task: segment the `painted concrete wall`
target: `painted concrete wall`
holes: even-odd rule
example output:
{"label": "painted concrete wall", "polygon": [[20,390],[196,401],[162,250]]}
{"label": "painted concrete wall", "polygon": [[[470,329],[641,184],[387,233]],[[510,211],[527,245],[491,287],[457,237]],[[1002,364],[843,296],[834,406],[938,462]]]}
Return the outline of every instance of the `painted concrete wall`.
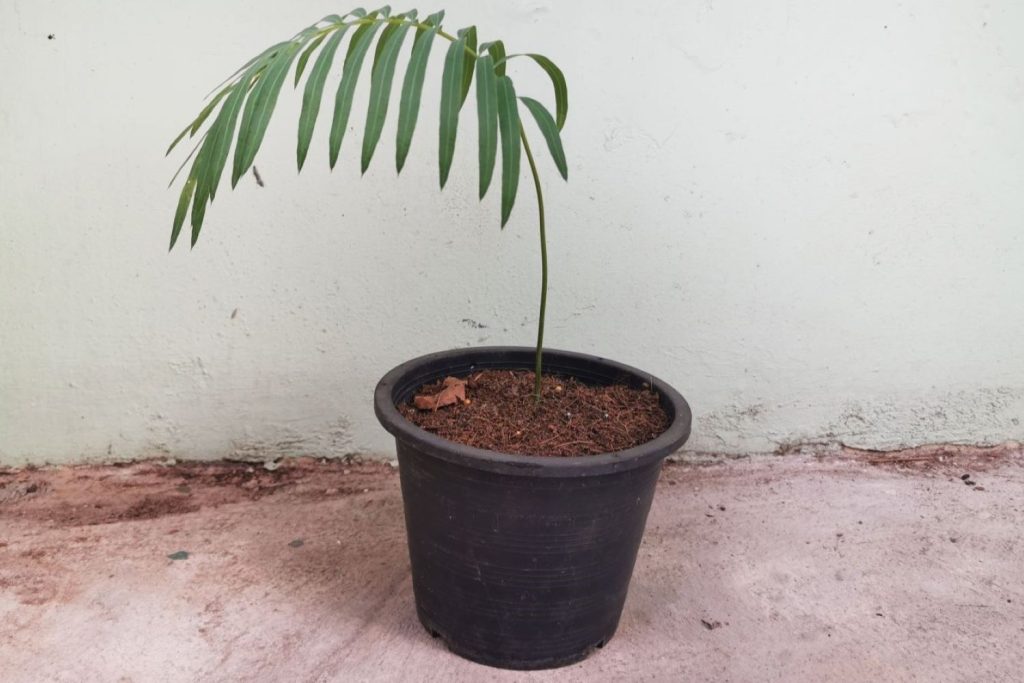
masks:
{"label": "painted concrete wall", "polygon": [[[696,420],[691,450],[767,451],[810,440],[883,448],[938,441],[987,442],[1024,438],[1024,22],[1024,4],[1007,0],[823,2],[650,2],[625,10],[623,3],[488,2],[446,2],[452,27],[477,22],[482,38],[503,37],[512,51],[535,50],[556,58],[570,78],[571,108],[565,135],[571,182],[562,183],[545,160],[552,265],[549,346],[594,352],[640,366],[674,383],[693,403]],[[391,454],[392,445],[371,414],[370,392],[383,371],[419,353],[474,344],[532,344],[539,266],[533,205],[526,181],[511,224],[499,232],[497,194],[477,202],[472,108],[464,115],[452,180],[441,194],[436,179],[436,111],[441,52],[435,52],[424,111],[405,174],[394,178],[392,117],[373,167],[360,180],[357,159],[362,120],[357,114],[338,169],[328,173],[323,125],[301,179],[293,168],[296,96],[286,96],[257,162],[265,188],[248,179],[219,197],[197,249],[165,250],[176,194],[164,188],[177,163],[161,153],[210,88],[258,50],[343,5],[317,1],[135,3],[4,0],[0,13],[0,464],[109,458]],[[523,64],[519,89],[550,101],[549,84]]]}

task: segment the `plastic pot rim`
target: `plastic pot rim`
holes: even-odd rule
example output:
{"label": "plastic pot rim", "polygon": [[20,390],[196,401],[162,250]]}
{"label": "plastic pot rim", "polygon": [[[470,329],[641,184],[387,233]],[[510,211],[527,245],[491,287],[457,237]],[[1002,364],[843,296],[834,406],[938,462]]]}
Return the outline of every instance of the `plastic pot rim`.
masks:
{"label": "plastic pot rim", "polygon": [[405,401],[423,384],[451,375],[486,369],[533,369],[535,348],[529,347],[491,346],[449,350],[420,356],[399,365],[384,375],[375,388],[374,397],[375,414],[383,427],[397,439],[432,457],[480,470],[531,477],[577,477],[596,476],[641,467],[670,454],[685,442],[690,433],[692,418],[690,407],[682,395],[666,382],[636,368],[593,355],[545,348],[543,359],[545,373],[574,376],[585,381],[623,381],[633,386],[648,385],[657,392],[670,420],[668,428],[652,440],[628,449],[601,454],[570,457],[508,454],[468,446],[442,438],[419,427],[403,417],[395,406]]}

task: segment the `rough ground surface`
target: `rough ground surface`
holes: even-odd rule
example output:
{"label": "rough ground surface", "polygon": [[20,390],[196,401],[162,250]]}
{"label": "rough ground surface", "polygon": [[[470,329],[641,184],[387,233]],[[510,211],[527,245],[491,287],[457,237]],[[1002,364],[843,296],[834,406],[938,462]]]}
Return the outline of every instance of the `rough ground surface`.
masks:
{"label": "rough ground surface", "polygon": [[237,464],[136,465],[0,472],[0,680],[207,681],[348,681],[367,680],[422,681],[821,680],[1019,681],[1024,665],[1024,453],[1012,445],[990,450],[937,448],[892,454],[847,451],[822,457],[805,454],[667,466],[653,507],[618,636],[588,660],[557,672],[519,673],[489,669],[454,657],[424,632],[414,617],[397,474],[390,466],[288,461],[274,471]]}

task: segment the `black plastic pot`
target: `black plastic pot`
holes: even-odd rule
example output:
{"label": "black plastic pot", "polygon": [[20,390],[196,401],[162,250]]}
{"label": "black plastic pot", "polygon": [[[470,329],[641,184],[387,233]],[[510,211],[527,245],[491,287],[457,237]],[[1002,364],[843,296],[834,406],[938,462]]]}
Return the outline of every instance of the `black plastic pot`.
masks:
{"label": "black plastic pot", "polygon": [[593,356],[553,350],[544,352],[544,372],[575,377],[590,384],[650,385],[658,392],[671,421],[668,430],[647,444],[619,452],[575,458],[510,455],[469,447],[437,437],[406,420],[396,409],[422,385],[450,375],[459,377],[484,368],[533,369],[534,349],[518,347],[488,347],[435,353],[404,363],[385,375],[375,390],[375,412],[382,425],[396,438],[417,616],[430,633],[443,639],[451,651],[477,662],[510,669],[550,668],[577,662],[609,641],[618,624],[663,458],[684,443],[690,432],[691,412],[683,397],[664,382],[634,368]]}

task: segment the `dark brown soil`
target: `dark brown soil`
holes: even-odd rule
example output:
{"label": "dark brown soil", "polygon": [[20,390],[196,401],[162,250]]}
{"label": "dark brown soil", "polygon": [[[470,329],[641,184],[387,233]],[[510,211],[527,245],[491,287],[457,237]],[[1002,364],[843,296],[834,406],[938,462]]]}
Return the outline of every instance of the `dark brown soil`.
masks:
{"label": "dark brown soil", "polygon": [[[488,370],[465,377],[465,400],[435,409],[418,409],[411,403],[399,406],[400,412],[413,423],[446,439],[470,446],[511,454],[555,456],[582,456],[618,451],[650,441],[667,429],[668,420],[656,393],[649,389],[634,389],[620,385],[598,387],[588,386],[572,378],[545,375],[542,380],[542,401],[538,406],[533,397],[534,373],[530,371]],[[444,389],[443,380],[420,388],[418,396],[439,395]]]}

